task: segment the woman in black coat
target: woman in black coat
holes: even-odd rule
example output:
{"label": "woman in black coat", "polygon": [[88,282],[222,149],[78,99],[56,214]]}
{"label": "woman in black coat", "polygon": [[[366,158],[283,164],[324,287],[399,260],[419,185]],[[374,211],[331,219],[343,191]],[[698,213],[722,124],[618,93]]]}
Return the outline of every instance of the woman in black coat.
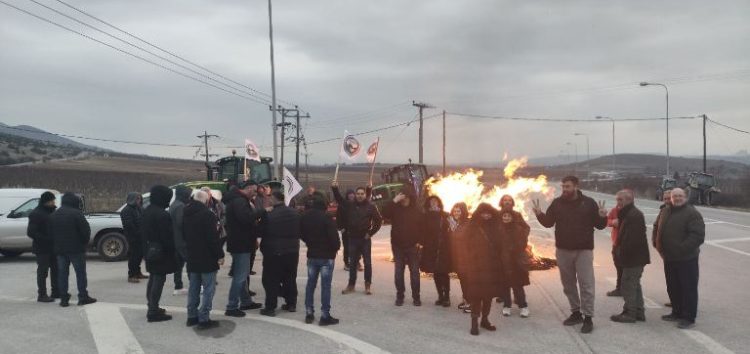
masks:
{"label": "woman in black coat", "polygon": [[521,310],[521,317],[528,317],[529,313],[525,295],[524,286],[529,285],[529,257],[527,249],[529,230],[522,218],[520,219],[511,211],[507,210],[500,212],[501,221],[500,228],[501,259],[505,273],[506,282],[503,293],[504,306],[503,311],[503,316],[510,316],[512,303],[511,300],[511,289],[512,289],[515,301]]}
{"label": "woman in black coat", "polygon": [[[497,330],[488,320],[493,298],[501,296],[504,283],[504,275],[501,262],[498,262],[500,246],[495,243],[499,238],[499,216],[496,210],[488,204],[482,203],[478,207],[467,227],[460,228],[455,238],[456,244],[456,267],[459,272],[464,290],[464,296],[471,304],[472,315],[471,335],[479,335],[478,326],[491,331]],[[481,313],[481,324],[477,323]]]}
{"label": "woman in black coat", "polygon": [[431,196],[426,199],[424,204],[423,229],[423,247],[420,268],[423,272],[432,273],[439,298],[434,304],[446,307],[450,307],[450,281],[449,274],[452,270],[451,263],[451,247],[449,237],[450,235],[448,221],[447,222],[448,214],[443,211],[443,204],[441,199],[436,196]]}
{"label": "woman in black coat", "polygon": [[158,185],[151,188],[150,193],[150,203],[143,213],[141,227],[141,234],[147,242],[146,253],[146,268],[150,275],[147,287],[147,296],[148,304],[147,321],[152,322],[169,321],[172,317],[159,308],[159,303],[167,274],[174,273],[178,267],[171,216],[166,210],[169,206],[173,193],[171,189],[162,185]]}

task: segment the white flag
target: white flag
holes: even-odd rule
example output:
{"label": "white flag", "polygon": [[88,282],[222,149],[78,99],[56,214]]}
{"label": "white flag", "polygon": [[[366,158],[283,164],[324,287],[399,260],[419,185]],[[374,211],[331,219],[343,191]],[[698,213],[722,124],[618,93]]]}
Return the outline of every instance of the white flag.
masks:
{"label": "white flag", "polygon": [[340,153],[340,157],[350,160],[355,160],[359,155],[361,151],[361,146],[358,140],[354,136],[349,134],[348,131],[345,131],[345,136],[342,142]]}
{"label": "white flag", "polygon": [[299,183],[294,177],[292,173],[285,167],[283,169],[283,178],[282,182],[284,186],[285,204],[289,207],[290,202],[294,196],[301,192],[303,188]]}
{"label": "white flag", "polygon": [[367,159],[369,163],[373,163],[375,160],[377,155],[379,144],[379,136],[369,147],[367,151]]}
{"label": "white flag", "polygon": [[254,160],[260,162],[261,162],[260,156],[259,147],[249,139],[245,139],[245,158],[249,160]]}

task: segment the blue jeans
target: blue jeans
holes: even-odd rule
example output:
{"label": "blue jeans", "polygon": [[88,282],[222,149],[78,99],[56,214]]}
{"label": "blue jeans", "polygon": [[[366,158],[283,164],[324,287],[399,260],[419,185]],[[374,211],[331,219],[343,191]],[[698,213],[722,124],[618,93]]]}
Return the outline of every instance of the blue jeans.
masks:
{"label": "blue jeans", "polygon": [[253,301],[249,294],[247,284],[250,268],[250,253],[232,253],[232,271],[233,275],[228,298],[228,302],[226,310],[231,310],[238,309],[242,305],[250,305]]}
{"label": "blue jeans", "polygon": [[357,267],[360,257],[362,257],[364,261],[364,276],[366,284],[371,284],[372,280],[371,239],[357,238],[353,238],[349,237],[349,256],[350,258],[349,262],[350,268],[348,285],[353,287],[356,283],[358,270]]}
{"label": "blue jeans", "polygon": [[72,263],[75,272],[78,291],[78,298],[81,299],[88,296],[87,287],[87,278],[85,257],[85,253],[77,253],[75,254],[63,254],[57,255],[59,291],[61,296],[69,298],[71,296],[68,292],[69,268]]}
{"label": "blue jeans", "polygon": [[[209,315],[212,308],[212,301],[215,293],[217,272],[203,273],[188,273],[189,285],[188,293],[187,312],[188,318],[198,318],[198,322],[205,322],[209,321]],[[200,297],[201,293],[201,286],[203,290],[202,302]],[[200,303],[200,310],[198,307]]]}
{"label": "blue jeans", "polygon": [[314,295],[317,284],[318,277],[320,274],[321,282],[321,301],[322,305],[321,310],[323,318],[330,317],[330,312],[331,306],[330,302],[331,296],[331,287],[334,265],[334,259],[314,259],[307,259],[308,275],[305,297],[305,301],[306,311],[308,315],[314,314]]}

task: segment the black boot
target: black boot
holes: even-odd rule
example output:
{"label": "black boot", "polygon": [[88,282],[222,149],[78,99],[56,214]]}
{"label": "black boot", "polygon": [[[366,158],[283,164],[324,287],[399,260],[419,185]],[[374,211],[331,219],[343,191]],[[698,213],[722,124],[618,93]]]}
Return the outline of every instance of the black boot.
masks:
{"label": "black boot", "polygon": [[487,330],[492,331],[496,331],[496,327],[490,323],[487,317],[483,317],[481,323],[481,327]]}
{"label": "black boot", "polygon": [[81,306],[95,303],[96,301],[97,303],[97,299],[91,297],[87,295],[83,297],[80,297],[78,302],[78,306]]}
{"label": "black boot", "polygon": [[70,295],[68,294],[66,295],[61,295],[61,300],[59,305],[62,307],[68,307],[69,305]]}
{"label": "black boot", "polygon": [[449,307],[451,306],[450,297],[450,293],[447,291],[444,292],[442,307]]}
{"label": "black boot", "polygon": [[478,325],[478,317],[472,315],[471,320],[471,327],[470,334],[475,336],[479,334]]}
{"label": "black boot", "polygon": [[42,293],[38,295],[37,302],[47,303],[54,302],[54,299],[50,297],[45,293]]}

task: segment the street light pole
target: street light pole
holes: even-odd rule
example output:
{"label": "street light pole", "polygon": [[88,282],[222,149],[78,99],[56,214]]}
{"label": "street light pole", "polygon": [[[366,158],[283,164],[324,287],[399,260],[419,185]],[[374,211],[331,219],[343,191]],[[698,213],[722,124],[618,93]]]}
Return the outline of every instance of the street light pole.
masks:
{"label": "street light pole", "polygon": [[[282,173],[279,167],[278,154],[278,129],[276,105],[276,96],[275,73],[274,52],[273,37],[272,14],[272,5],[271,0],[268,0],[269,31],[270,49],[271,77],[272,101],[271,105],[272,117],[273,145],[273,166],[279,180],[282,178]],[[280,167],[283,168],[283,163]]]}
{"label": "street light pole", "polygon": [[669,95],[668,88],[665,84],[657,83],[641,82],[639,86],[660,86],[665,89],[666,97],[666,175],[669,179],[670,175],[670,160],[669,137]]}
{"label": "street light pole", "polygon": [[590,171],[591,173],[590,164],[590,159],[591,161],[590,152],[589,135],[584,133],[574,133],[574,136],[583,136],[586,138],[587,150],[587,160],[586,164],[587,174],[587,178],[590,182]]}
{"label": "street light pole", "polygon": [[574,175],[577,171],[578,157],[578,153],[577,144],[570,142],[566,142],[566,145],[570,145],[574,147],[575,158],[574,161]]}
{"label": "street light pole", "polygon": [[610,120],[612,123],[612,165],[613,173],[615,176],[617,171],[616,162],[615,141],[615,121],[614,119],[610,117],[597,116],[594,118],[599,119],[603,119]]}

